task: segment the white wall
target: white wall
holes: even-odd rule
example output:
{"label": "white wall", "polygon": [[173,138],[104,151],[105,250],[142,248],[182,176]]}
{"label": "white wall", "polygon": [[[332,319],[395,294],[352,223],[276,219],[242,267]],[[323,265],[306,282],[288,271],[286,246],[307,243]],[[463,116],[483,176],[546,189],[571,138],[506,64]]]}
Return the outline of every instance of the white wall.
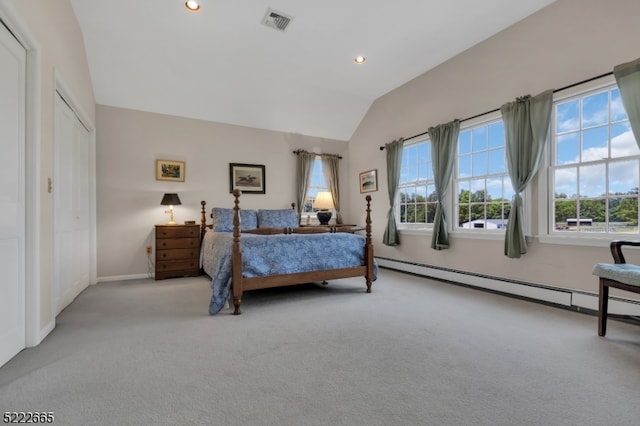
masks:
{"label": "white wall", "polygon": [[[454,239],[450,250],[437,252],[429,248],[430,236],[402,235],[403,245],[394,249],[381,244],[388,206],[384,154],[377,147],[401,136],[411,136],[437,124],[491,110],[521,95],[570,84],[611,70],[617,64],[638,58],[640,2],[633,0],[561,0],[375,101],[349,144],[341,142],[177,118],[106,107],[96,108],[81,33],[68,0],[1,0],[28,32],[38,56],[36,75],[37,118],[29,131],[35,136],[37,152],[38,250],[38,305],[40,328],[45,330],[54,321],[51,300],[53,210],[46,182],[52,174],[53,104],[55,74],[62,79],[90,121],[97,125],[98,278],[143,275],[148,271],[144,246],[149,243],[153,224],[167,221],[159,202],[164,191],[178,191],[184,204],[176,209],[177,221],[197,220],[201,198],[212,204],[229,205],[228,182],[228,162],[264,163],[267,168],[267,195],[243,196],[243,207],[286,207],[294,199],[295,157],[290,151],[298,148],[342,154],[343,209],[346,221],[362,223],[363,195],[358,192],[358,172],[378,168],[380,191],[372,193],[376,252],[382,256],[567,288],[596,292],[596,280],[591,274],[592,263],[611,260],[606,248],[542,244],[535,240],[521,259],[507,259],[502,253],[503,241]],[[161,157],[186,160],[186,183],[168,183],[154,180],[154,161]]]}
{"label": "white wall", "polygon": [[[332,153],[342,155],[341,168],[342,182],[347,175],[348,156],[346,142],[203,121],[98,105],[97,110],[97,208],[98,280],[106,280],[142,276],[146,276],[149,270],[145,246],[153,244],[153,225],[167,222],[166,207],[159,204],[165,192],[177,192],[183,204],[174,208],[176,222],[182,223],[186,220],[200,221],[201,200],[206,200],[209,212],[211,207],[233,207],[233,197],[230,193],[229,163],[265,164],[266,194],[243,194],[239,205],[244,208],[289,208],[296,199],[296,157],[293,153],[297,148],[319,153]],[[186,161],[185,182],[157,181],[155,177],[155,159],[164,159]],[[346,219],[349,211],[348,207],[342,209]],[[345,186],[345,198],[349,195]]]}
{"label": "white wall", "polygon": [[[30,282],[27,290],[28,304],[27,311],[37,310],[32,316],[37,319],[35,337],[29,341],[37,343],[53,328],[54,316],[52,299],[53,273],[53,196],[47,190],[47,179],[53,176],[53,144],[54,100],[56,80],[62,82],[86,120],[90,123],[95,123],[95,101],[81,32],[74,13],[68,0],[47,1],[33,0],[2,0],[0,11],[11,29],[28,50],[28,71],[27,152],[28,180],[33,179],[34,202],[27,201],[32,209],[28,214],[37,216],[28,231],[28,235],[37,229],[37,234],[32,238],[35,246],[33,257],[37,259],[32,271],[27,272]],[[33,170],[28,169],[33,162]]]}
{"label": "white wall", "polygon": [[[535,239],[529,247],[529,252],[520,259],[509,259],[503,255],[503,240],[483,240],[452,237],[450,250],[436,251],[430,248],[431,234],[423,235],[401,233],[401,246],[388,248],[381,243],[388,208],[385,155],[378,147],[400,137],[409,137],[423,132],[429,127],[458,118],[463,119],[495,109],[519,96],[539,93],[544,90],[558,88],[611,71],[615,65],[635,59],[639,56],[640,26],[636,23],[640,12],[640,2],[636,0],[559,0],[553,4],[378,99],[371,107],[349,144],[350,159],[349,176],[352,212],[358,203],[357,173],[376,167],[380,172],[379,192],[374,193],[374,238],[376,255],[446,268],[563,288],[597,292],[597,279],[590,274],[594,263],[612,261],[605,241],[598,247],[545,244]],[[537,194],[534,190],[533,200],[537,205]],[[539,231],[534,226],[533,236]]]}

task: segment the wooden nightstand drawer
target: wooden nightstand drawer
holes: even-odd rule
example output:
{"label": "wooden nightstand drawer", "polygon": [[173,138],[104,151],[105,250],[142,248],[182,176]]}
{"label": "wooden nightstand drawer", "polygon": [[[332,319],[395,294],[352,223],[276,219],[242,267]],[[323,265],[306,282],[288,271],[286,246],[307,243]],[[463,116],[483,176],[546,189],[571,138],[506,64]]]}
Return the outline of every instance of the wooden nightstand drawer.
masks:
{"label": "wooden nightstand drawer", "polygon": [[197,260],[179,260],[175,261],[161,261],[156,264],[156,268],[157,272],[180,271],[192,271],[197,270],[199,265]]}
{"label": "wooden nightstand drawer", "polygon": [[156,233],[155,238],[156,251],[155,279],[159,280],[173,277],[196,276],[200,274],[199,260],[200,238],[200,225],[157,225],[155,229]]}
{"label": "wooden nightstand drawer", "polygon": [[157,257],[158,261],[169,260],[189,259],[193,259],[198,258],[199,252],[197,249],[193,248],[191,249],[187,248],[185,249],[159,250],[157,252]]}
{"label": "wooden nightstand drawer", "polygon": [[156,250],[171,249],[199,248],[199,238],[188,238],[172,239],[164,238],[162,239],[156,239]]}
{"label": "wooden nightstand drawer", "polygon": [[198,225],[157,225],[156,228],[156,238],[175,238],[194,237],[199,238],[200,230]]}

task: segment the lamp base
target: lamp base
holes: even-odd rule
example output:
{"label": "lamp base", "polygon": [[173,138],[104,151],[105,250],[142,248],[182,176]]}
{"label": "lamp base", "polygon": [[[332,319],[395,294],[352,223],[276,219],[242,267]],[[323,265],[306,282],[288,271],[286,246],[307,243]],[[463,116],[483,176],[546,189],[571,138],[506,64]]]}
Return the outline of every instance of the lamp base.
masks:
{"label": "lamp base", "polygon": [[170,214],[170,219],[167,225],[174,225],[177,223],[174,221],[174,217],[173,210],[172,208],[170,209],[165,211],[165,214]]}
{"label": "lamp base", "polygon": [[320,223],[320,225],[328,225],[330,220],[332,216],[332,212],[330,211],[318,211],[317,213],[317,217]]}

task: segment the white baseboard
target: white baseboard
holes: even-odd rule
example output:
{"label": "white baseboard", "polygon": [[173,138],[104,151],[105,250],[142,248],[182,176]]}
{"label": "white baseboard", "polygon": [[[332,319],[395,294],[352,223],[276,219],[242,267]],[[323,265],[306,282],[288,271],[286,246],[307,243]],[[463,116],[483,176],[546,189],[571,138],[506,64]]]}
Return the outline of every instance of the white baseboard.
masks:
{"label": "white baseboard", "polygon": [[[565,306],[598,311],[598,294],[531,283],[516,281],[502,278],[476,274],[410,262],[401,261],[393,259],[376,257],[379,267],[410,273],[417,275],[466,285],[530,299]],[[640,316],[640,301],[616,297],[609,297],[609,313],[615,315]]]}
{"label": "white baseboard", "polygon": [[122,281],[138,279],[153,279],[153,275],[150,276],[147,272],[143,274],[126,275],[116,276],[98,277],[97,280],[98,283],[103,282]]}

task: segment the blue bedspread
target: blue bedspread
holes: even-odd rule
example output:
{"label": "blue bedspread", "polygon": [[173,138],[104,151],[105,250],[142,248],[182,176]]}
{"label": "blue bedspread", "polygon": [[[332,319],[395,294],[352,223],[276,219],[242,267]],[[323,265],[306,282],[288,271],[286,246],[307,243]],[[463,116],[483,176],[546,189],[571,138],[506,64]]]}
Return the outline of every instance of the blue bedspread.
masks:
{"label": "blue bedspread", "polygon": [[[361,235],[346,233],[326,233],[321,234],[286,234],[266,235],[242,234],[243,277],[253,277],[359,266],[364,265],[364,250],[365,238]],[[201,260],[204,270],[212,279],[212,296],[209,309],[211,315],[218,313],[224,306],[230,295],[232,270],[231,265],[233,237],[232,233],[207,231],[202,244]],[[374,261],[374,281],[377,276],[377,265]],[[318,253],[334,253],[329,256],[318,256]]]}

